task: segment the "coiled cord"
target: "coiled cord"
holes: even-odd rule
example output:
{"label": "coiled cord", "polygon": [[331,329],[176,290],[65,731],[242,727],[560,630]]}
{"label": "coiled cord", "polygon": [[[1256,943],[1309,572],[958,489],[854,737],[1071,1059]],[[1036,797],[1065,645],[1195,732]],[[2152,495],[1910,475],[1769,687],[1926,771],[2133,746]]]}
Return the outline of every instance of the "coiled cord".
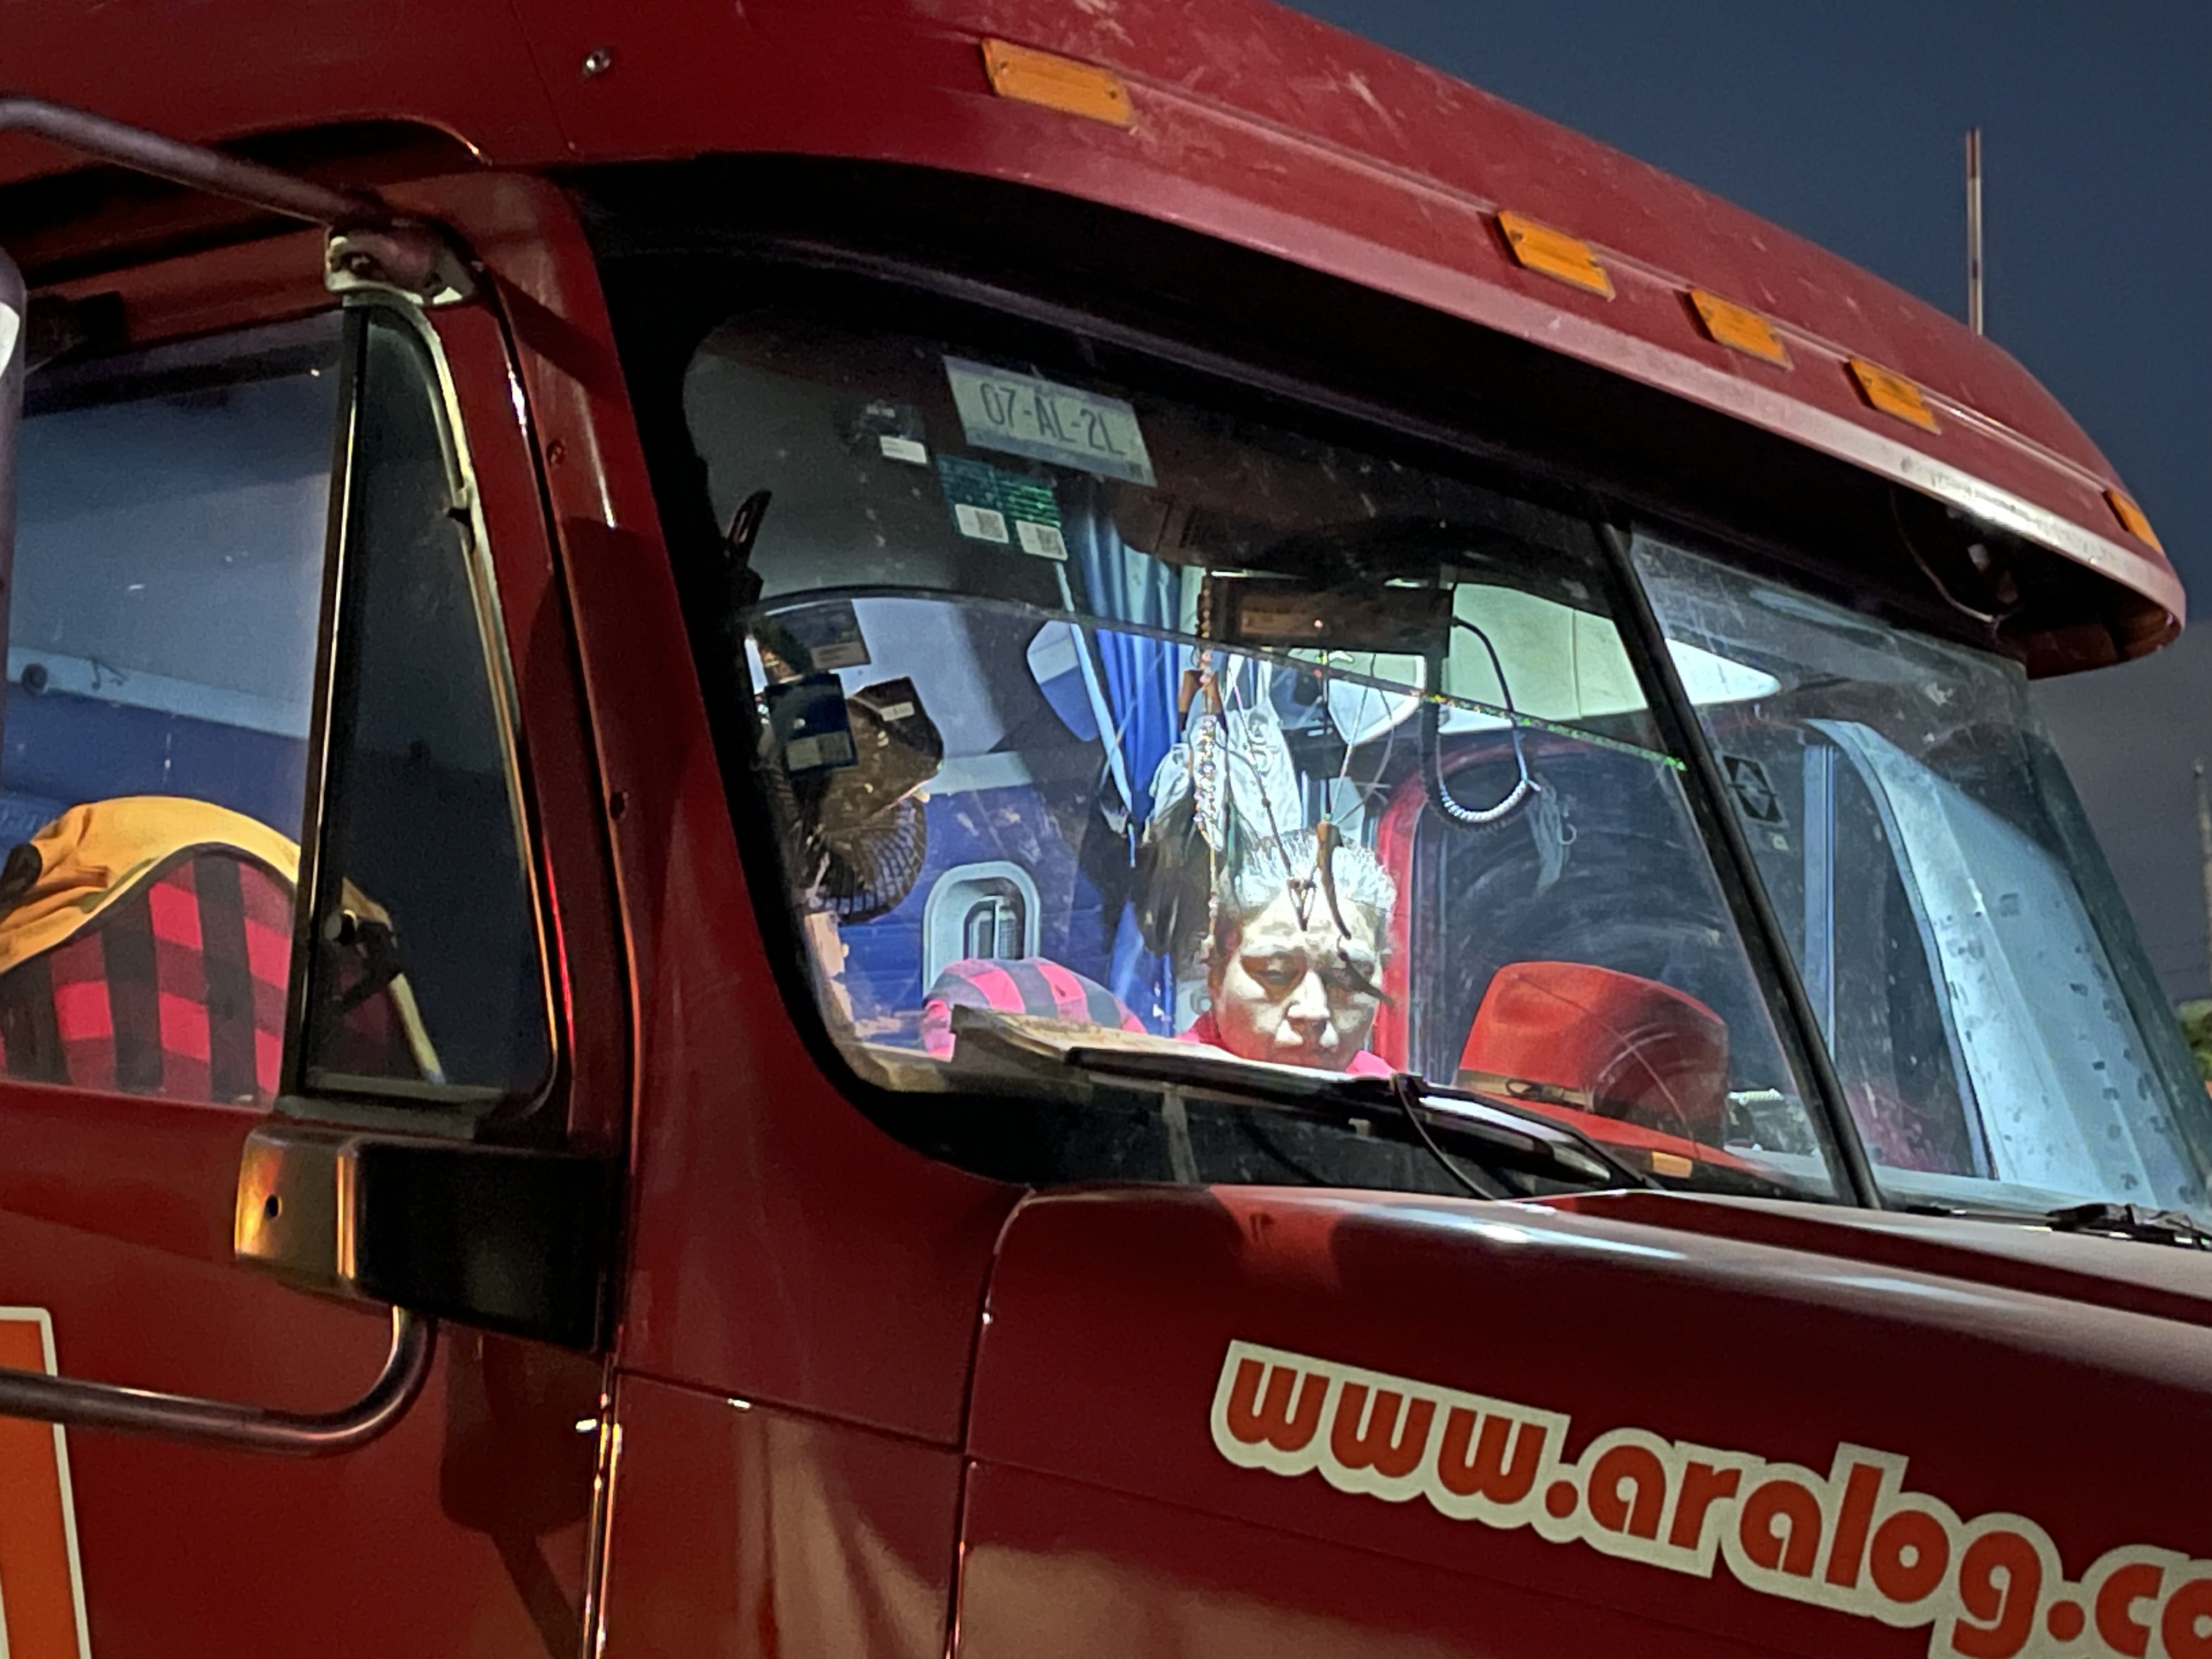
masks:
{"label": "coiled cord", "polygon": [[[1503,820],[1541,788],[1528,770],[1518,718],[1511,719],[1510,737],[1517,772],[1516,781],[1506,794],[1491,807],[1470,808],[1453,797],[1443,774],[1441,750],[1442,703],[1425,696],[1420,712],[1421,756],[1428,799],[1437,811],[1449,822],[1464,828],[1483,828]],[[1474,635],[1488,654],[1509,718],[1517,714],[1498,654],[1487,634],[1465,618],[1455,618],[1455,623]],[[1430,659],[1428,677],[1432,686],[1441,687],[1445,659],[1438,657]]]}

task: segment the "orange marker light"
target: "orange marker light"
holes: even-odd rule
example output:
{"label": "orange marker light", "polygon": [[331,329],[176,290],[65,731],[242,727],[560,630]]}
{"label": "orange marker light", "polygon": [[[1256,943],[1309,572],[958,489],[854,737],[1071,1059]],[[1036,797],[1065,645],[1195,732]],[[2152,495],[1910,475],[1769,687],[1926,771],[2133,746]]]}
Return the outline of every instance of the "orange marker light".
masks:
{"label": "orange marker light", "polygon": [[1708,335],[1718,343],[1786,368],[1791,365],[1785,346],[1768,320],[1759,313],[1701,289],[1692,289],[1688,296]]}
{"label": "orange marker light", "polygon": [[987,76],[993,90],[1000,96],[1127,128],[1133,124],[1133,111],[1127,86],[1117,74],[1103,67],[988,38],[981,43]]}
{"label": "orange marker light", "polygon": [[1929,409],[1919,388],[1907,379],[1864,360],[1852,356],[1847,364],[1861,392],[1870,406],[1935,434],[1941,430],[1933,411]]}
{"label": "orange marker light", "polygon": [[2107,489],[2103,494],[2114,515],[2129,532],[2162,553],[2162,545],[2146,516],[2135,501],[2125,493],[2116,489]]}
{"label": "orange marker light", "polygon": [[1609,276],[1588,245],[1564,233],[1510,211],[1499,211],[1497,221],[1517,263],[1526,268],[1544,273],[1609,299],[1615,291]]}

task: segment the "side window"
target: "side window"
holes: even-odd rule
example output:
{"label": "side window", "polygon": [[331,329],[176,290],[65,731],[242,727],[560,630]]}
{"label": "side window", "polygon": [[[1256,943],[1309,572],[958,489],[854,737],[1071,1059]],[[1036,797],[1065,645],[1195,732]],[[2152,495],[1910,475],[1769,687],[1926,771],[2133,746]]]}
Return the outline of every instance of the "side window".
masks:
{"label": "side window", "polygon": [[266,1107],[285,1091],[472,1107],[534,1093],[551,1073],[549,1005],[494,589],[431,354],[409,320],[367,308],[38,371],[27,385],[16,561],[9,583],[7,682],[0,714],[0,1077],[198,1103]]}
{"label": "side window", "polygon": [[208,1102],[267,1104],[278,1088],[339,378],[340,322],[324,318],[37,371],[27,380],[20,459],[20,527],[9,601],[5,700],[0,720],[0,1070],[16,1079]]}
{"label": "side window", "polygon": [[468,489],[428,349],[407,321],[369,307],[348,340],[356,396],[336,602],[322,813],[316,834],[309,933],[314,946],[302,969],[306,1027],[296,1085],[307,1091],[485,1104],[536,1091],[551,1070],[547,995],[511,724],[512,698],[489,565],[473,528]]}

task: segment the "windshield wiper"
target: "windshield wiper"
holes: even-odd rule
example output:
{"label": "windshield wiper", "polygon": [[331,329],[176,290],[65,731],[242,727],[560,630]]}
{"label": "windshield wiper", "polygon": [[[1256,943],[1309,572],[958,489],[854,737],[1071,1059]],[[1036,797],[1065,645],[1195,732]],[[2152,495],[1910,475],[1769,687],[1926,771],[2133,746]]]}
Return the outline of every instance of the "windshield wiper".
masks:
{"label": "windshield wiper", "polygon": [[2057,1233],[2110,1237],[2203,1250],[2212,1250],[2212,1231],[2185,1212],[2108,1201],[2091,1201],[2042,1211],[1917,1202],[1899,1206],[1905,1212],[1964,1219],[2043,1227]]}
{"label": "windshield wiper", "polygon": [[1460,1155],[1480,1168],[1533,1175],[1588,1190],[1656,1184],[1579,1131],[1545,1115],[1496,1098],[1428,1083],[1415,1074],[1360,1075],[1244,1060],[1188,1042],[1135,1036],[963,1006],[952,1011],[957,1054],[988,1066],[1032,1072],[1041,1065],[1151,1083],[1174,1089],[1212,1091],[1292,1110],[1326,1110],[1329,1116],[1403,1115],[1417,1138],[1457,1184],[1480,1197],[1498,1198],[1461,1170],[1434,1138],[1439,1130],[1468,1148]]}
{"label": "windshield wiper", "polygon": [[1426,1149],[1449,1176],[1470,1191],[1484,1196],[1437,1144],[1425,1117],[1442,1120],[1455,1132],[1472,1133],[1471,1126],[1479,1121],[1496,1129],[1499,1117],[1511,1121],[1505,1133],[1540,1143],[1553,1165],[1568,1170],[1586,1184],[1652,1188],[1656,1183],[1615,1157],[1594,1139],[1558,1121],[1495,1099],[1430,1085],[1418,1074],[1401,1071],[1388,1079],[1391,1094]]}
{"label": "windshield wiper", "polygon": [[1467,1175],[1435,1139],[1438,1128],[1470,1147],[1462,1156],[1482,1168],[1528,1173],[1590,1190],[1654,1185],[1579,1130],[1523,1108],[1428,1083],[1417,1074],[1400,1071],[1388,1075],[1335,1073],[1246,1062],[1212,1055],[1170,1055],[1102,1048],[1071,1049],[1068,1061],[1098,1073],[1213,1090],[1296,1108],[1325,1104],[1338,1111],[1396,1108],[1424,1147],[1455,1182],[1479,1198],[1498,1197]]}
{"label": "windshield wiper", "polygon": [[2203,1250],[2212,1250],[2212,1231],[2183,1212],[2152,1209],[2137,1205],[2106,1202],[2089,1202],[2047,1211],[2041,1218],[2053,1231],[2111,1237]]}

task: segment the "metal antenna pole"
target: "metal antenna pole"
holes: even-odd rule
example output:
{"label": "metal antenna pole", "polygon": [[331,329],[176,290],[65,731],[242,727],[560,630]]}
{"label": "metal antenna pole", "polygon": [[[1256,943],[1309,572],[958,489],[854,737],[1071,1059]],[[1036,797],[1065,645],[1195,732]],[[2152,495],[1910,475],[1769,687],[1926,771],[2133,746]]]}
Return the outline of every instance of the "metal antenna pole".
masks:
{"label": "metal antenna pole", "polygon": [[2212,788],[2208,788],[2205,762],[2200,758],[2194,763],[2196,816],[2200,849],[2201,870],[2204,899],[2208,969],[2212,969]]}
{"label": "metal antenna pole", "polygon": [[1966,131],[1966,164],[1967,246],[1967,324],[1972,332],[1978,336],[1984,333],[1983,177],[1981,130],[1977,126]]}

